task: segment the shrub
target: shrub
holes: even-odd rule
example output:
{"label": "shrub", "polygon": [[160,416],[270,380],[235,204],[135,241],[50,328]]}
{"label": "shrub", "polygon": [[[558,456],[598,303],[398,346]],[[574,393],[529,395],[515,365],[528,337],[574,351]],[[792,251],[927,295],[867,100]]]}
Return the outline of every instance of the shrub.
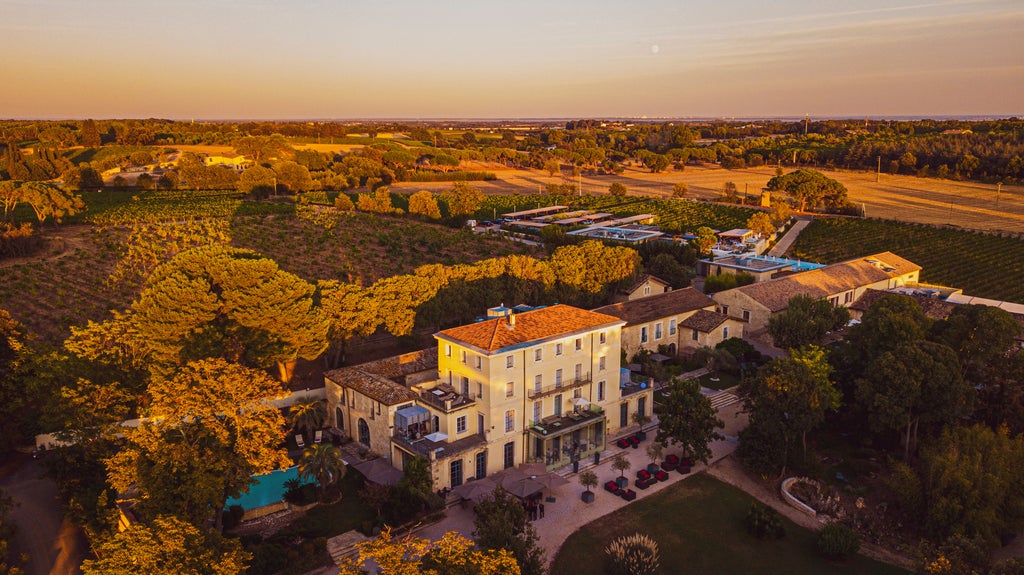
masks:
{"label": "shrub", "polygon": [[782,522],[781,517],[776,510],[766,505],[756,502],[751,504],[745,519],[746,528],[749,533],[759,539],[774,538],[776,539],[781,538],[786,534]]}
{"label": "shrub", "polygon": [[658,546],[654,540],[646,535],[636,533],[632,535],[621,537],[612,541],[605,549],[605,553],[609,556],[609,572],[613,575],[652,575],[657,572],[660,564]]}
{"label": "shrub", "polygon": [[829,559],[838,560],[844,559],[856,553],[860,546],[860,535],[852,528],[842,523],[836,522],[830,522],[819,533],[816,540],[816,544],[820,552]]}
{"label": "shrub", "polygon": [[237,526],[241,523],[244,513],[244,511],[242,507],[238,505],[231,505],[223,515],[223,526],[225,530],[229,530]]}

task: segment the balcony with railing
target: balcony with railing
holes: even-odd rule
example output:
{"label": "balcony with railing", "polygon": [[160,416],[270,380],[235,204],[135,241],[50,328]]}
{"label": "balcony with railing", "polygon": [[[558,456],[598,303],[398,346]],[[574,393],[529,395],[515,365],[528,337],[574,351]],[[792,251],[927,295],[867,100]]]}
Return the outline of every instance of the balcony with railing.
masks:
{"label": "balcony with railing", "polygon": [[426,403],[447,413],[452,411],[475,403],[475,399],[470,395],[465,395],[458,392],[451,386],[447,384],[441,384],[434,388],[420,391],[420,398]]}
{"label": "balcony with railing", "polygon": [[539,387],[532,387],[527,390],[527,394],[530,399],[535,399],[562,392],[586,385],[590,384],[593,380],[589,372],[576,377],[561,380],[549,385]]}

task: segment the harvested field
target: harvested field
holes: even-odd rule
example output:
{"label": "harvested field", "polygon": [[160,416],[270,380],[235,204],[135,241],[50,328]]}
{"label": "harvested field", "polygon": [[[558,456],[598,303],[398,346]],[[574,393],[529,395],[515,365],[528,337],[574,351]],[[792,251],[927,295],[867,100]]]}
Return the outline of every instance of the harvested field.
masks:
{"label": "harvested field", "polygon": [[[1024,186],[1003,186],[996,206],[996,185],[989,184],[882,174],[877,184],[873,173],[824,170],[824,174],[841,182],[848,188],[850,200],[864,206],[869,217],[942,225],[950,224],[969,229],[1024,233]],[[626,186],[630,195],[646,195],[670,197],[675,183],[684,182],[689,185],[689,197],[707,199],[717,198],[726,182],[734,182],[741,194],[758,195],[776,171],[771,167],[731,170],[714,167],[688,167],[683,171],[672,170],[655,174],[637,168],[628,168],[619,176],[584,176],[570,181],[581,183],[584,194],[606,193],[612,183],[619,182]],[[509,194],[537,194],[546,184],[566,182],[561,176],[550,176],[546,171],[510,169],[496,163],[464,162],[461,169],[490,171],[497,175],[497,180],[472,184],[486,193]],[[435,191],[451,188],[451,183],[415,183],[404,182],[392,184],[392,190],[410,193],[423,189]]]}

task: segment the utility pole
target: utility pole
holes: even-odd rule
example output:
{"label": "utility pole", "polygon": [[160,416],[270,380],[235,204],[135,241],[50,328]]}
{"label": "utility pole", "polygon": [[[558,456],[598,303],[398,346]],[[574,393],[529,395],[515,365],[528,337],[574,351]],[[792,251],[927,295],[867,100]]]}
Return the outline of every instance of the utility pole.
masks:
{"label": "utility pole", "polygon": [[997,189],[995,205],[997,208],[999,205],[999,200],[1001,189],[1002,183],[1000,182],[998,183],[997,184]]}
{"label": "utility pole", "polygon": [[881,158],[882,157],[878,156],[878,159],[875,183],[879,183],[880,174]]}

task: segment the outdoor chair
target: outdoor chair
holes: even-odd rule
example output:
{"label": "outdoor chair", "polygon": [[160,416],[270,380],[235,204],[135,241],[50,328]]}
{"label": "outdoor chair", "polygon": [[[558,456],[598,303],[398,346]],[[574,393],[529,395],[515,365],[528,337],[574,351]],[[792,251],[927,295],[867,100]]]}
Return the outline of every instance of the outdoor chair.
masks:
{"label": "outdoor chair", "polygon": [[635,500],[637,496],[636,492],[631,489],[625,489],[619,494],[623,499],[627,501],[631,501]]}
{"label": "outdoor chair", "polygon": [[616,445],[620,448],[624,449],[631,446],[629,438],[620,438],[620,439],[616,441]]}
{"label": "outdoor chair", "polygon": [[667,472],[677,469],[678,465],[678,461],[673,462],[667,459],[661,463],[661,469]]}
{"label": "outdoor chair", "polygon": [[614,480],[610,480],[604,484],[604,487],[607,491],[617,495],[619,494],[620,489],[618,485]]}
{"label": "outdoor chair", "polygon": [[667,472],[663,470],[659,470],[655,475],[654,473],[654,478],[658,481],[666,481],[669,477],[668,473]]}
{"label": "outdoor chair", "polygon": [[636,478],[639,480],[646,480],[650,478],[651,476],[649,472],[645,469],[643,469],[636,472]]}

